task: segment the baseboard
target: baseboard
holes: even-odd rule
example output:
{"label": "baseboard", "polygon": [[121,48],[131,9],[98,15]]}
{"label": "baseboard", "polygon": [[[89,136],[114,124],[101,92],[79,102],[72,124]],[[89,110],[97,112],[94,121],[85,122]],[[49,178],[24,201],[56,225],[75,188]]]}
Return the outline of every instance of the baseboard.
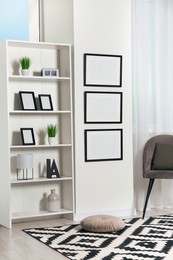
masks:
{"label": "baseboard", "polygon": [[106,211],[93,212],[89,212],[75,213],[74,216],[74,221],[78,222],[85,218],[86,217],[93,215],[95,215],[106,214],[120,217],[125,218],[130,217],[134,217],[138,214],[136,214],[136,209],[134,208],[131,208],[127,209],[121,209]]}

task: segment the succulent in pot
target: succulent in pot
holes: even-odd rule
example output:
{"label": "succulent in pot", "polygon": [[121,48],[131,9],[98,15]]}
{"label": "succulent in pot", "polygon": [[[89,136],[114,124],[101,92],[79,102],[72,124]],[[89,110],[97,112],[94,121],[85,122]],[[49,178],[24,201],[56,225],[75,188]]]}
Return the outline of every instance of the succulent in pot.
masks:
{"label": "succulent in pot", "polygon": [[59,127],[55,124],[51,124],[47,126],[46,131],[48,136],[48,140],[49,144],[55,144],[55,138],[57,134],[58,128]]}
{"label": "succulent in pot", "polygon": [[22,57],[21,57],[19,61],[20,61],[20,63],[22,70],[22,75],[28,75],[29,73],[29,69],[31,65],[32,61],[31,63],[31,58],[30,58],[26,56]]}

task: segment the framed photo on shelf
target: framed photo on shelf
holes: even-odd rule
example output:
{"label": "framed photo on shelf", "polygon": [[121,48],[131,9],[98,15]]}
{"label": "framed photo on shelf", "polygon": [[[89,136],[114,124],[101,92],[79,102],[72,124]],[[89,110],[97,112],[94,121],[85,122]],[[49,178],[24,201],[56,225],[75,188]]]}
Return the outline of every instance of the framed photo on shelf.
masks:
{"label": "framed photo on shelf", "polygon": [[39,99],[40,105],[41,110],[48,110],[46,111],[50,110],[53,110],[52,99],[51,100],[51,95],[47,94],[40,94],[38,95]]}
{"label": "framed photo on shelf", "polygon": [[122,55],[115,55],[99,54],[85,53],[84,56],[84,86],[96,86],[100,87],[104,86],[111,87],[121,87],[122,85]]}
{"label": "framed photo on shelf", "polygon": [[20,128],[22,140],[23,145],[35,145],[35,140],[33,128]]}
{"label": "framed photo on shelf", "polygon": [[89,130],[84,130],[85,150],[85,162],[99,161],[103,161],[122,160],[123,158],[123,130],[121,129],[87,129]]}
{"label": "framed photo on shelf", "polygon": [[84,123],[122,123],[122,92],[84,92]]}
{"label": "framed photo on shelf", "polygon": [[41,75],[45,77],[59,77],[59,69],[53,68],[43,68],[41,71]]}
{"label": "framed photo on shelf", "polygon": [[34,92],[20,91],[19,93],[21,101],[23,111],[24,110],[36,110],[36,104]]}

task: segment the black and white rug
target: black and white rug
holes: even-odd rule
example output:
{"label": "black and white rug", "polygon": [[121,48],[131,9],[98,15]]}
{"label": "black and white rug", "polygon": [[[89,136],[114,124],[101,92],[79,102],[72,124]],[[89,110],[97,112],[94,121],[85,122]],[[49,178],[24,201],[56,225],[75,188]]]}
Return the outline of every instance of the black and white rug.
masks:
{"label": "black and white rug", "polygon": [[44,228],[33,228],[22,230],[29,235],[55,250],[69,259],[74,260],[86,260],[90,259],[95,260],[145,260],[143,259],[152,260],[162,260],[173,259],[173,215],[166,215],[164,216],[150,217],[143,220],[139,218],[129,219],[125,219],[126,225],[124,229],[116,233],[93,233],[85,231],[80,225],[73,225]]}

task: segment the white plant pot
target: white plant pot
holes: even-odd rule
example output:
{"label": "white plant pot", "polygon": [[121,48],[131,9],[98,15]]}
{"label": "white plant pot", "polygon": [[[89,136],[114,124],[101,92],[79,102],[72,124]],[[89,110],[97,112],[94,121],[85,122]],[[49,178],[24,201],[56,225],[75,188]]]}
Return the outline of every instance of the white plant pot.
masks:
{"label": "white plant pot", "polygon": [[29,74],[29,69],[22,69],[21,72],[23,76],[28,76]]}
{"label": "white plant pot", "polygon": [[48,141],[49,145],[55,145],[56,143],[56,137],[48,137]]}

